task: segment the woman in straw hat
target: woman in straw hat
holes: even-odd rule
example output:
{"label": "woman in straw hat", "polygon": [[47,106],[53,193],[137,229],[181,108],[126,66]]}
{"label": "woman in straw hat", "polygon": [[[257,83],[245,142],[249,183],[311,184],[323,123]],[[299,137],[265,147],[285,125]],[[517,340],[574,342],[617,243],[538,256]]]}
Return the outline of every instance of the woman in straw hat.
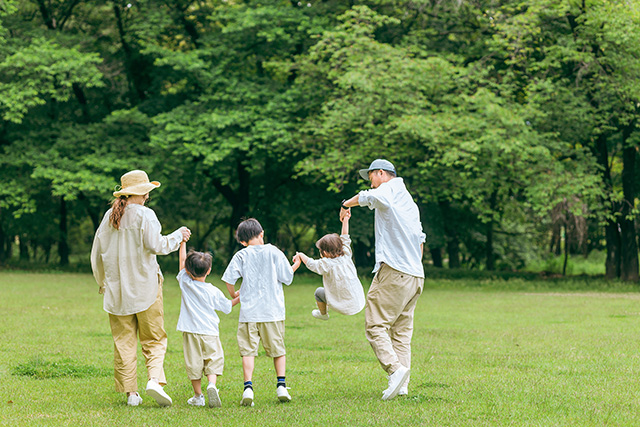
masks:
{"label": "woman in straw hat", "polygon": [[137,391],[137,341],[139,337],[149,377],[146,390],[161,406],[170,406],[172,402],[162,387],[166,382],[163,366],[167,345],[167,337],[164,327],[162,285],[163,278],[155,255],[165,255],[178,250],[181,242],[190,239],[190,229],[183,227],[166,236],[161,235],[161,226],[153,210],[144,206],[150,191],[160,186],[158,181],[150,181],[145,171],[135,170],[121,176],[121,189],[113,193],[114,197],[111,208],[106,213],[95,235],[91,256],[93,274],[100,287],[99,292],[104,295],[104,310],[108,312],[114,343],[114,370],[116,391],[127,393],[127,405],[138,406],[143,401]]}

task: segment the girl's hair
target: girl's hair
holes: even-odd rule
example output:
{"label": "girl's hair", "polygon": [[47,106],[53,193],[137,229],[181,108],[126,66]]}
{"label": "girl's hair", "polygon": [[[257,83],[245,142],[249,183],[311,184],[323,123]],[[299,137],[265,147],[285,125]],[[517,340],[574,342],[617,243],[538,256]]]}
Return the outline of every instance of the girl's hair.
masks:
{"label": "girl's hair", "polygon": [[119,229],[121,220],[124,214],[127,203],[129,196],[125,195],[114,199],[111,203],[112,207],[112,211],[110,215],[110,223],[115,229]]}
{"label": "girl's hair", "polygon": [[185,264],[185,270],[189,273],[194,277],[202,277],[206,275],[212,265],[212,255],[209,253],[198,252],[193,250],[190,250],[186,257]]}
{"label": "girl's hair", "polygon": [[321,251],[323,251],[328,258],[335,258],[344,255],[343,246],[342,240],[338,234],[332,233],[333,234],[328,234],[319,239],[316,243],[316,247]]}
{"label": "girl's hair", "polygon": [[236,238],[239,243],[248,243],[252,239],[260,235],[263,231],[261,224],[254,218],[250,218],[241,222],[238,226],[236,233]]}

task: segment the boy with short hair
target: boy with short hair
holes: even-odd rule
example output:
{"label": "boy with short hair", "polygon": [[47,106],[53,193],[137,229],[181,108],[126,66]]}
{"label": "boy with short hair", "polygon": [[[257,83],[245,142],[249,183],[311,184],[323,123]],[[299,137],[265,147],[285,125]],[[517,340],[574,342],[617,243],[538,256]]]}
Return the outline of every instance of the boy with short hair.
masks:
{"label": "boy with short hair", "polygon": [[201,381],[202,374],[206,375],[209,382],[207,388],[209,407],[221,407],[221,402],[216,384],[217,376],[222,376],[224,364],[224,355],[219,336],[219,324],[220,320],[215,310],[228,314],[239,301],[238,295],[231,301],[226,298],[221,290],[210,284],[205,282],[207,275],[211,272],[212,256],[207,253],[192,251],[186,252],[186,243],[184,240],[180,245],[179,253],[180,271],[177,277],[182,294],[180,314],[176,330],[183,332],[183,347],[186,370],[194,391],[194,396],[187,401],[190,406],[205,406],[205,399],[202,392]]}
{"label": "boy with short hair", "polygon": [[[244,247],[233,256],[222,277],[232,298],[240,297],[241,304],[237,337],[244,372],[244,389],[241,402],[242,406],[253,406],[254,394],[252,380],[255,358],[261,340],[267,356],[273,358],[277,377],[276,391],[278,399],[282,402],[289,402],[291,398],[286,386],[285,378],[286,362],[284,338],[285,311],[283,285],[291,285],[294,271],[300,264],[299,260],[291,266],[283,252],[271,244],[264,244],[264,230],[256,219],[250,218],[240,223],[236,232],[236,238]],[[234,285],[239,278],[243,279],[239,294],[235,290]]]}

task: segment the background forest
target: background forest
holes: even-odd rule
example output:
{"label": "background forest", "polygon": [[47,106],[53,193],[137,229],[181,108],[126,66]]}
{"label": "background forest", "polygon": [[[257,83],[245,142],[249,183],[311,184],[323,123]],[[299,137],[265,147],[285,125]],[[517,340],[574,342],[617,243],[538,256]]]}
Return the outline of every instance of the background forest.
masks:
{"label": "background forest", "polygon": [[[640,2],[633,0],[414,0],[328,1],[156,0],[0,0],[0,265],[86,265],[93,236],[123,172],[142,168],[164,185],[152,193],[151,204],[167,233],[184,224],[193,229],[192,246],[213,252],[220,268],[237,248],[232,234],[241,217],[254,216],[264,225],[267,240],[292,255],[295,249],[312,253],[315,240],[327,232],[339,232],[339,202],[367,186],[356,172],[378,157],[391,159],[419,204],[428,241],[425,263],[439,267],[502,270],[523,269],[552,255],[583,256],[599,250],[607,277],[638,281],[637,209],[640,88]],[[367,209],[353,209],[352,229],[356,266],[372,266],[373,217]]]}

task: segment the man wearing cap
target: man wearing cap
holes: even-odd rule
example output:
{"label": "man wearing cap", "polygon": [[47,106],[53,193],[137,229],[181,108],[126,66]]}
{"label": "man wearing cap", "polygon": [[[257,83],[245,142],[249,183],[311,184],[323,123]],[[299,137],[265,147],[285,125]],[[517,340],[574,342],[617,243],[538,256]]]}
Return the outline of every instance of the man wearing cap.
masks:
{"label": "man wearing cap", "polygon": [[114,197],[111,208],[106,212],[94,238],[91,256],[92,270],[99,287],[99,293],[104,294],[103,308],[108,313],[114,342],[114,370],[116,391],[127,393],[127,405],[136,407],[143,401],[137,391],[137,342],[139,337],[148,373],[147,394],[152,397],[162,406],[169,406],[173,403],[162,387],[166,382],[163,366],[167,345],[167,336],[164,327],[162,284],[164,280],[155,256],[168,254],[179,249],[180,243],[189,239],[191,233],[187,227],[183,227],[166,236],[161,235],[161,226],[153,210],[144,206],[152,190],[160,186],[158,181],[150,181],[145,171],[135,170],[121,176],[121,189],[113,193]]}
{"label": "man wearing cap", "polygon": [[411,360],[411,342],[413,330],[413,317],[416,304],[423,288],[424,280],[424,271],[422,261],[423,247],[426,237],[423,232],[418,208],[407,189],[402,178],[397,177],[394,165],[389,160],[377,159],[372,162],[369,168],[360,170],[360,175],[365,179],[371,181],[371,190],[366,190],[347,200],[343,201],[341,209],[341,218],[351,206],[366,206],[375,211],[375,275],[367,295],[367,305],[365,311],[365,330],[367,338],[382,367],[389,375],[388,387],[383,393],[382,400],[389,400],[399,395],[407,395]]}

